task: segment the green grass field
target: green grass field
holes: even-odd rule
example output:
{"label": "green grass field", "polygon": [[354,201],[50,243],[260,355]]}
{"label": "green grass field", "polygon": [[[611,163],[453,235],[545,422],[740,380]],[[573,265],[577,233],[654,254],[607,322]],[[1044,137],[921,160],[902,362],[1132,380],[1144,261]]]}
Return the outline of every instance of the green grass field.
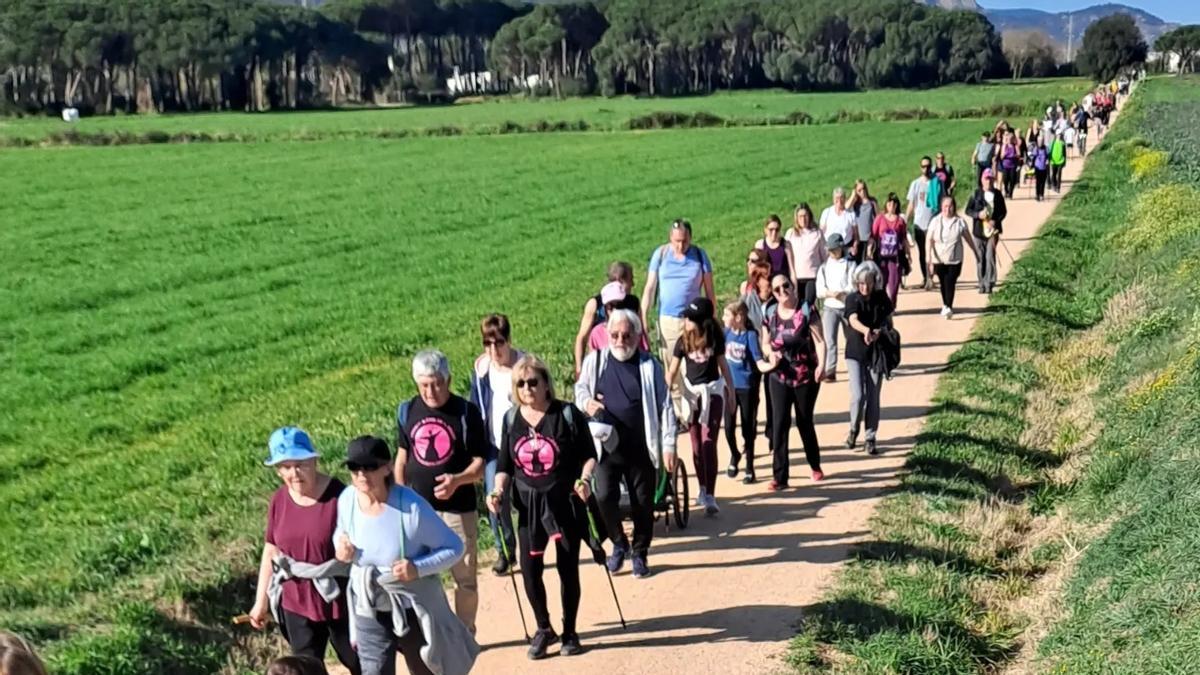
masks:
{"label": "green grass field", "polygon": [[[8,203],[0,247],[13,253],[0,271],[0,500],[0,625],[32,635],[63,673],[210,672],[254,649],[227,626],[229,615],[244,609],[273,475],[260,465],[270,430],[294,422],[311,431],[334,474],[348,438],[372,431],[390,438],[395,403],[413,393],[408,358],[421,347],[438,346],[450,355],[459,392],[478,346],[477,319],[493,310],[511,315],[517,345],[544,355],[561,378],[567,371],[579,307],[600,286],[608,261],[625,258],[641,270],[672,218],[689,217],[715,262],[718,292],[730,293],[740,279],[745,252],[771,211],[787,215],[798,200],[825,206],[831,188],[865,177],[879,197],[906,189],[921,155],[943,150],[964,170],[980,124],[976,119],[631,133],[464,137],[12,150],[0,153]],[[196,117],[204,123],[288,123],[299,115]],[[187,122],[192,118],[112,119],[112,124]],[[409,112],[313,114],[333,120]],[[854,95],[831,105],[847,107],[869,95]],[[971,102],[966,89],[954,88],[955,102]]]}
{"label": "green grass field", "polygon": [[881,90],[853,93],[792,93],[780,91],[755,91],[720,93],[705,97],[657,98],[577,98],[560,101],[552,99],[497,98],[481,103],[448,106],[267,114],[220,113],[86,118],[70,127],[57,119],[41,118],[0,121],[0,139],[42,139],[69,128],[83,134],[163,132],[248,135],[258,139],[315,136],[362,135],[400,130],[417,131],[450,127],[469,133],[492,133],[506,123],[526,127],[541,121],[549,123],[582,123],[592,130],[624,129],[631,118],[661,111],[688,113],[706,112],[738,125],[766,124],[801,110],[819,121],[835,120],[839,113],[879,113],[924,108],[936,114],[1010,104],[1034,110],[1055,99],[1076,100],[1088,86],[1081,78],[1013,82],[997,81],[978,86],[954,85],[925,91]]}
{"label": "green grass field", "polygon": [[1193,672],[1196,639],[1200,635],[1199,472],[1194,439],[1200,428],[1200,320],[1195,272],[1200,271],[1200,219],[1193,210],[1166,212],[1162,206],[1200,200],[1198,113],[1200,78],[1158,78],[1145,84],[1029,251],[1024,254],[940,382],[934,409],[911,454],[898,493],[885,500],[872,524],[872,536],[823,602],[809,608],[807,625],[793,643],[791,663],[804,672],[937,673],[1023,672],[1136,674]]}

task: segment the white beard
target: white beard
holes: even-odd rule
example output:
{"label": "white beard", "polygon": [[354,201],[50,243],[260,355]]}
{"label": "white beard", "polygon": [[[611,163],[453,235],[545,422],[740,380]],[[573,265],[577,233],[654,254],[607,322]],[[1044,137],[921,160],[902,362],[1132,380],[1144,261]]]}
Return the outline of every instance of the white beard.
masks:
{"label": "white beard", "polygon": [[628,362],[637,352],[637,348],[632,348],[612,346],[610,350],[613,356],[622,362]]}

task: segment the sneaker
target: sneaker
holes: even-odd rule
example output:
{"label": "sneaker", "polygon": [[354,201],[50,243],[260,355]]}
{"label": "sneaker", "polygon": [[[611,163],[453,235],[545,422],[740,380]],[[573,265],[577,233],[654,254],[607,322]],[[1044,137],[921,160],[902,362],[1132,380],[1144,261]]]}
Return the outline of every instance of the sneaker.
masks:
{"label": "sneaker", "polygon": [[573,656],[583,653],[583,649],[580,643],[578,635],[574,633],[564,633],[562,637],[562,645],[560,649],[560,655],[565,656]]}
{"label": "sneaker", "polygon": [[493,565],[492,570],[493,574],[497,576],[505,576],[509,571],[515,562],[501,554]]}
{"label": "sneaker", "polygon": [[857,431],[852,429],[848,433],[845,443],[848,449],[853,449],[856,447],[857,437]]}
{"label": "sneaker", "polygon": [[871,455],[878,455],[879,453],[876,443],[875,439],[868,439],[865,443],[865,448],[867,453]]}
{"label": "sneaker", "polygon": [[742,484],[748,485],[756,483],[756,478],[753,472],[747,472],[744,476],[742,480]]}
{"label": "sneaker", "polygon": [[945,307],[945,312],[943,316],[948,320],[952,319],[953,315],[953,311],[950,307]]}
{"label": "sneaker", "polygon": [[784,490],[788,487],[786,484],[779,483],[773,479],[768,486],[768,490],[774,492]]}
{"label": "sneaker", "polygon": [[651,574],[647,564],[645,556],[635,554],[632,558],[632,574],[634,578],[646,578]]}
{"label": "sneaker", "polygon": [[544,658],[547,654],[547,648],[558,641],[558,636],[553,629],[538,629],[533,637],[527,652],[528,659],[537,660]]}
{"label": "sneaker", "polygon": [[951,312],[950,308],[949,307],[944,305],[940,311],[940,315],[943,317],[948,317]]}
{"label": "sneaker", "polygon": [[726,473],[729,478],[736,478],[739,471],[738,467],[736,463],[731,463],[727,468]]}
{"label": "sneaker", "polygon": [[837,378],[836,373],[828,373],[823,379],[824,382],[829,383],[837,383]]}
{"label": "sneaker", "polygon": [[814,470],[812,473],[812,481],[817,482],[824,480],[824,475],[822,471],[818,470]]}
{"label": "sneaker", "polygon": [[706,498],[706,491],[704,487],[699,487],[694,501],[694,505],[698,507],[704,507],[706,503],[705,496]]}
{"label": "sneaker", "polygon": [[617,573],[622,569],[627,555],[627,550],[623,547],[619,546],[615,546],[612,552],[607,559],[607,568],[610,573]]}
{"label": "sneaker", "polygon": [[715,498],[716,497],[710,494],[706,496],[706,501],[704,509],[707,516],[714,516],[718,514],[720,510]]}
{"label": "sneaker", "polygon": [[926,278],[923,284],[923,289],[927,291],[933,291],[933,280],[930,278]]}

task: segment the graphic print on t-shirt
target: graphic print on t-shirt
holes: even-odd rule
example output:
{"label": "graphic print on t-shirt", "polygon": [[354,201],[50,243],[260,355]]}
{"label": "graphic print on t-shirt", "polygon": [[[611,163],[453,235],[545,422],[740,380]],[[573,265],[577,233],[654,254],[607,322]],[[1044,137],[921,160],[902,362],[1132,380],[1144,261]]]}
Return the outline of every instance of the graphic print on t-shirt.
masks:
{"label": "graphic print on t-shirt", "polygon": [[410,435],[413,445],[413,454],[419,463],[428,467],[436,467],[445,463],[450,457],[456,437],[452,428],[442,420],[435,417],[427,417],[416,424]]}
{"label": "graphic print on t-shirt", "polygon": [[732,341],[726,341],[726,347],[725,354],[727,362],[732,363],[742,363],[745,359],[747,350],[746,345],[740,342]]}
{"label": "graphic print on t-shirt", "polygon": [[559,453],[559,449],[554,439],[538,434],[534,434],[521,437],[514,446],[516,462],[525,474],[531,478],[539,478],[550,474],[556,467]]}
{"label": "graphic print on t-shirt", "polygon": [[899,239],[897,230],[885,230],[881,233],[880,240],[880,255],[883,257],[896,257],[899,252]]}

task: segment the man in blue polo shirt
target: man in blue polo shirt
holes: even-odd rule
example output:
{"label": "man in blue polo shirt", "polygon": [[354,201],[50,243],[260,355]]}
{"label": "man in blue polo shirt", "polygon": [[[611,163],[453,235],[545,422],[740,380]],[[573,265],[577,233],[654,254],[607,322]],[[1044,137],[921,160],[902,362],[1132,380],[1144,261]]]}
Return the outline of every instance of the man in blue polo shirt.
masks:
{"label": "man in blue polo shirt", "polygon": [[[659,350],[662,363],[669,363],[671,353],[683,330],[683,313],[688,304],[703,293],[716,307],[711,263],[704,249],[692,245],[692,230],[689,221],[680,219],[673,222],[669,234],[669,243],[656,248],[650,259],[641,307],[643,324],[651,314],[657,295],[658,313]],[[679,373],[670,384],[672,402],[678,415],[680,396]]]}

